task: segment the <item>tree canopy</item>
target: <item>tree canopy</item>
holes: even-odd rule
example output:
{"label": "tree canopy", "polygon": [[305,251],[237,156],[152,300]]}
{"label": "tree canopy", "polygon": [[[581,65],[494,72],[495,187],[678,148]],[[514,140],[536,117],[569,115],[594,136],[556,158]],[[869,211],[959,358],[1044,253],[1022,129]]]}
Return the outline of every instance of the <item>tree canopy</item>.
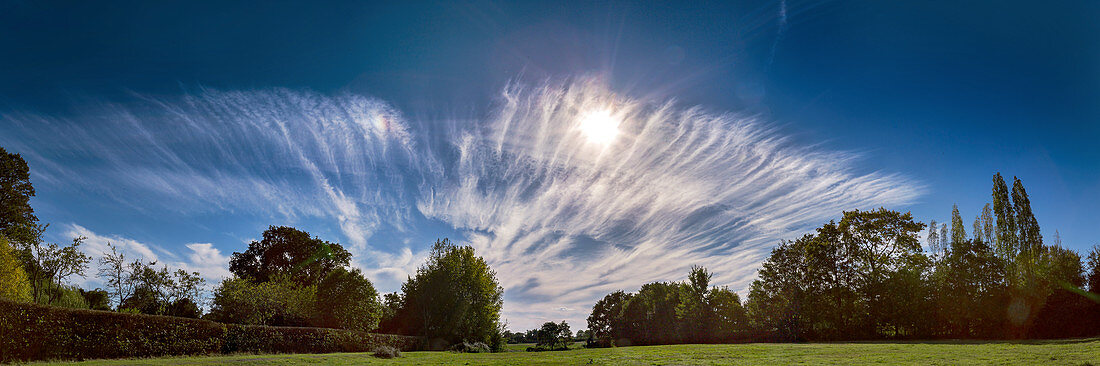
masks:
{"label": "tree canopy", "polygon": [[262,234],[263,240],[251,242],[245,252],[233,252],[230,261],[230,271],[238,277],[250,279],[257,282],[265,282],[278,275],[285,275],[297,283],[304,285],[317,284],[330,272],[338,268],[347,267],[350,262],[351,254],[340,245],[312,237],[307,232],[284,226],[272,226]]}

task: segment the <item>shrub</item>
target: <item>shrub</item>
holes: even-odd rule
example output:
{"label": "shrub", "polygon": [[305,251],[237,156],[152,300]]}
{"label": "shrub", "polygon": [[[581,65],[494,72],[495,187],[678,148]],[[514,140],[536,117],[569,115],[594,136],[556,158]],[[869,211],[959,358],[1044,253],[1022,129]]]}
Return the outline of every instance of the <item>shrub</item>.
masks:
{"label": "shrub", "polygon": [[31,288],[21,264],[17,258],[17,254],[14,249],[4,237],[0,235],[0,298],[4,298],[12,300],[28,302],[32,300],[31,293]]}
{"label": "shrub", "polygon": [[379,347],[390,347],[402,350],[414,350],[422,342],[416,337],[377,334],[336,329],[281,327],[250,325],[230,325],[204,320],[162,316],[64,308],[16,302],[0,299],[0,344],[0,362],[40,360],[76,360],[102,358],[129,358],[245,352],[250,353],[298,353],[373,352]]}
{"label": "shrub", "polygon": [[373,353],[374,357],[386,359],[390,359],[398,357],[401,357],[401,351],[393,347],[385,346],[377,347]]}
{"label": "shrub", "polygon": [[228,278],[215,290],[211,315],[211,320],[228,323],[262,325],[297,326],[310,325],[310,320],[315,317],[316,285],[302,286],[285,276],[278,276],[267,282],[256,282],[241,278]]}
{"label": "shrub", "polygon": [[458,343],[451,346],[448,350],[453,352],[466,353],[487,353],[491,352],[491,348],[486,344],[482,342],[467,342],[463,341],[465,342]]}

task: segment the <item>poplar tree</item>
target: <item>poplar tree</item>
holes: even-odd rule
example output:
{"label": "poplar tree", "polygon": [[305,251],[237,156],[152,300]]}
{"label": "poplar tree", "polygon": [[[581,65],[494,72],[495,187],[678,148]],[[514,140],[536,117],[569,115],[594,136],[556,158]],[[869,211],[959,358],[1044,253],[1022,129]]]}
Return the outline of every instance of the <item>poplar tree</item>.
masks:
{"label": "poplar tree", "polygon": [[982,231],[986,242],[992,246],[996,242],[995,231],[995,222],[993,218],[992,209],[990,204],[986,203],[981,211]]}
{"label": "poplar tree", "polygon": [[1012,203],[1010,200],[1008,188],[1003,178],[1000,173],[996,173],[993,178],[993,187],[992,191],[993,205],[993,212],[996,218],[995,229],[997,254],[1006,260],[1014,260],[1019,249],[1017,243],[1016,230],[1016,221]]}
{"label": "poplar tree", "polygon": [[981,220],[981,214],[976,215],[972,224],[972,233],[974,239],[978,241],[987,242],[987,238],[984,238],[983,235]]}
{"label": "poplar tree", "polygon": [[940,250],[944,252],[949,250],[948,246],[949,242],[948,238],[950,237],[949,234],[948,227],[947,223],[941,223],[940,230],[939,240],[940,244]]}
{"label": "poplar tree", "polygon": [[938,253],[939,251],[940,241],[938,233],[938,228],[937,223],[934,219],[930,221],[928,229],[927,240],[929,249],[934,253]]}
{"label": "poplar tree", "polygon": [[1012,192],[1013,207],[1016,217],[1016,223],[1018,232],[1017,236],[1020,246],[1021,251],[1033,256],[1042,245],[1042,238],[1040,234],[1040,228],[1030,206],[1030,201],[1022,183],[1017,177],[1014,177],[1014,181]]}
{"label": "poplar tree", "polygon": [[957,245],[955,244],[961,243],[967,240],[964,224],[956,203],[953,207],[952,215],[951,234],[951,241],[952,245]]}

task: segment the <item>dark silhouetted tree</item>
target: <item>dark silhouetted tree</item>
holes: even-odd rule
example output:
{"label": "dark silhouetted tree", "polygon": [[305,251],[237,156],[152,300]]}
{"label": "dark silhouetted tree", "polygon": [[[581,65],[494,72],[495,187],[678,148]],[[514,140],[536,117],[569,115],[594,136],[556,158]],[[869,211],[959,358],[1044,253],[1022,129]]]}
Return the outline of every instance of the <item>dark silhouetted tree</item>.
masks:
{"label": "dark silhouetted tree", "polygon": [[24,160],[19,154],[11,153],[0,147],[0,236],[4,236],[14,243],[17,248],[38,240],[41,229],[38,224],[38,219],[29,203],[30,198],[35,196],[35,190],[30,182],[29,168]]}
{"label": "dark silhouetted tree", "polygon": [[993,188],[992,192],[993,204],[993,212],[996,218],[996,237],[995,246],[997,255],[1007,261],[1014,261],[1019,250],[1019,246],[1017,242],[1017,233],[1016,218],[1008,187],[1000,173],[996,173],[993,178]]}

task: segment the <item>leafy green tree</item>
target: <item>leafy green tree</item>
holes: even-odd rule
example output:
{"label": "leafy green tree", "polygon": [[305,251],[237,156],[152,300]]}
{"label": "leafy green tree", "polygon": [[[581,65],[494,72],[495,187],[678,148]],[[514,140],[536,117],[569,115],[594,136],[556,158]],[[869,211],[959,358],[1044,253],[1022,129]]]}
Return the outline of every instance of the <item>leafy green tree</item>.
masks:
{"label": "leafy green tree", "polygon": [[463,342],[478,342],[491,343],[491,338],[499,330],[503,291],[496,278],[496,274],[483,258],[476,256],[472,247],[455,245],[446,239],[436,241],[430,252],[427,263],[419,268],[415,276],[409,278],[402,288],[404,303],[398,317],[406,320],[406,333],[425,337],[429,339],[441,339],[452,344]]}
{"label": "leafy green tree", "polygon": [[902,263],[902,259],[910,254],[922,251],[916,234],[925,228],[923,223],[914,222],[910,213],[901,213],[880,208],[872,211],[855,210],[846,212],[838,227],[846,246],[853,248],[854,253],[850,254],[855,261],[860,274],[859,283],[856,287],[865,301],[865,310],[868,315],[867,324],[859,328],[869,330],[878,329],[879,324],[885,316],[885,309],[880,302],[886,294],[885,283],[891,272],[895,271]]}
{"label": "leafy green tree", "polygon": [[688,286],[681,283],[671,282],[654,282],[643,285],[639,291],[628,303],[624,311],[624,318],[626,323],[625,338],[633,345],[675,344],[683,338],[676,310],[681,302],[682,287]]}
{"label": "leafy green tree", "polygon": [[885,283],[886,293],[882,300],[883,311],[883,318],[880,324],[882,328],[882,337],[897,338],[925,338],[930,336],[937,330],[934,321],[936,314],[936,310],[934,302],[934,289],[929,285],[934,269],[934,263],[932,259],[922,253],[908,253],[901,260],[901,264],[895,271],[891,271]]}
{"label": "leafy green tree", "polygon": [[10,245],[6,238],[0,236],[0,298],[5,298],[11,300],[27,302],[33,301],[31,287],[28,281],[27,276],[23,269],[22,265],[19,261],[17,252]]}
{"label": "leafy green tree", "polygon": [[[982,233],[982,240],[991,246],[998,241],[997,240],[995,232],[996,224],[993,216],[993,212],[990,204],[986,203],[981,210],[980,219],[981,226],[980,230]],[[979,232],[977,228],[975,232]]]}
{"label": "leafy green tree", "polygon": [[993,212],[996,217],[996,237],[995,246],[997,255],[1003,259],[1009,261],[1015,260],[1019,247],[1017,241],[1017,236],[1016,217],[1010,197],[1008,187],[1000,173],[996,173],[993,178],[993,188],[992,192],[993,204]]}
{"label": "leafy green tree", "polygon": [[951,244],[954,245],[957,243],[960,243],[967,240],[967,237],[963,221],[957,206],[957,204],[953,206],[952,214],[951,233]]}
{"label": "leafy green tree", "polygon": [[401,313],[401,309],[404,305],[404,300],[399,292],[383,294],[381,317],[379,327],[379,332],[388,334],[401,333],[406,327],[406,321],[398,317]]}
{"label": "leafy green tree", "polygon": [[1100,294],[1100,243],[1092,246],[1087,255],[1086,270],[1086,283],[1089,291],[1095,294]]}
{"label": "leafy green tree", "polygon": [[681,301],[676,308],[676,313],[679,320],[680,334],[684,336],[686,341],[694,343],[701,343],[712,337],[714,331],[713,327],[715,315],[714,310],[706,300],[709,293],[709,284],[713,275],[704,268],[699,266],[693,266],[689,274],[687,286],[682,287],[683,293],[680,297]]}
{"label": "leafy green tree", "polygon": [[536,345],[537,348],[548,350],[566,350],[572,342],[572,334],[569,326],[564,320],[561,323],[549,322],[544,323],[541,328],[537,330],[536,337],[537,338]]}
{"label": "leafy green tree", "polygon": [[351,255],[341,245],[325,241],[315,237],[310,237],[309,233],[289,227],[281,226],[272,226],[264,232],[262,241],[253,241],[244,253],[233,252],[230,262],[230,272],[241,278],[247,278],[257,282],[265,282],[276,275],[286,275],[301,285],[316,285],[330,272],[336,269],[349,266]]}
{"label": "leafy green tree", "polygon": [[952,251],[940,262],[935,274],[938,285],[938,306],[947,334],[957,337],[994,337],[1004,324],[1004,310],[1007,303],[1005,287],[1005,269],[1002,261],[998,260],[989,245],[977,240],[968,240],[957,243]]}
{"label": "leafy green tree", "polygon": [[633,295],[621,291],[617,291],[607,295],[596,303],[593,308],[591,315],[587,319],[588,327],[593,337],[595,346],[607,347],[614,345],[615,340],[624,337],[624,326],[623,311],[627,303],[632,299]]}
{"label": "leafy green tree", "polygon": [[110,310],[109,295],[107,291],[98,288],[94,290],[88,290],[80,289],[78,290],[88,305],[88,308],[94,310]]}
{"label": "leafy green tree", "polygon": [[1012,190],[1013,206],[1015,214],[1018,231],[1018,238],[1022,252],[1027,253],[1030,257],[1034,258],[1038,253],[1043,244],[1040,228],[1031,208],[1030,201],[1021,181],[1014,176],[1014,182]]}
{"label": "leafy green tree", "polygon": [[378,300],[378,294],[371,282],[363,276],[359,269],[347,270],[343,268],[337,268],[329,273],[317,286],[317,295],[316,311],[319,317],[319,325],[326,327],[348,329],[369,332],[377,328],[382,314],[382,307]]}
{"label": "leafy green tree", "polygon": [[941,245],[940,246],[940,250],[938,254],[945,252],[949,250],[950,238],[950,234],[947,223],[940,223],[940,234],[939,236]]}
{"label": "leafy green tree", "polygon": [[707,302],[714,315],[712,319],[713,323],[709,328],[712,332],[708,341],[723,342],[729,342],[742,337],[747,328],[747,314],[745,309],[742,305],[738,294],[732,291],[727,287],[715,287],[710,290],[707,296]]}
{"label": "leafy green tree", "polygon": [[37,233],[40,229],[37,219],[29,202],[30,198],[36,195],[30,180],[29,168],[24,160],[19,154],[11,153],[0,147],[0,235],[18,244],[26,244],[38,239],[39,235]]}
{"label": "leafy green tree", "polygon": [[245,278],[226,278],[214,292],[210,316],[212,320],[228,323],[264,325],[297,326],[308,326],[316,316],[315,305],[317,298],[317,289],[316,285],[302,286],[287,276],[274,276],[265,282],[254,282]]}

